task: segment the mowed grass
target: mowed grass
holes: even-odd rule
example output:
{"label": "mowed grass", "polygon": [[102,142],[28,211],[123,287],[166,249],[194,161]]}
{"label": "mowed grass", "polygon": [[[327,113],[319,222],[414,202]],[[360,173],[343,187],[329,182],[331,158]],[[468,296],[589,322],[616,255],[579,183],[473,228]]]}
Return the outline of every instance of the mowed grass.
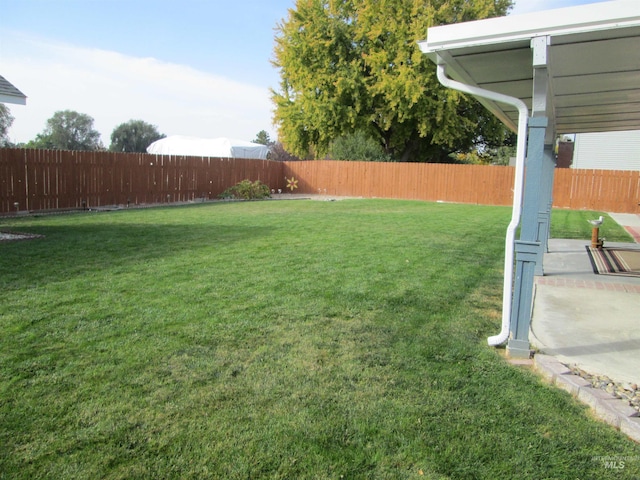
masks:
{"label": "mowed grass", "polygon": [[597,219],[601,214],[604,218],[604,222],[599,229],[599,238],[605,238],[605,242],[623,242],[634,243],[633,237],[605,213],[585,210],[573,211],[574,210],[557,209],[552,211],[550,237],[555,238],[584,239],[591,239],[592,227],[588,220]]}
{"label": "mowed grass", "polygon": [[[213,478],[361,479],[634,478],[640,475],[640,447],[610,427],[592,418],[588,409],[527,370],[511,366],[485,340],[499,331],[505,230],[511,209],[387,200],[346,200],[337,202],[283,201],[232,203],[4,220],[0,228],[43,234],[46,238],[0,244],[0,478],[54,479]],[[562,221],[589,239],[590,228],[579,212],[561,212]],[[633,457],[622,470],[606,468],[599,456]]]}

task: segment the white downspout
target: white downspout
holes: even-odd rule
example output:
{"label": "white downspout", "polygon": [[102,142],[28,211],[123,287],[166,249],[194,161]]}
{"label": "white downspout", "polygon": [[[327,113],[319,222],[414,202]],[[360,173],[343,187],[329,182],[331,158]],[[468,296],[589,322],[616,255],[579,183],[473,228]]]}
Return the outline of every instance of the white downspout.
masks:
{"label": "white downspout", "polygon": [[508,340],[510,325],[512,290],[513,286],[515,233],[520,221],[523,197],[524,177],[524,168],[526,148],[528,115],[528,109],[524,102],[517,98],[490,91],[474,86],[465,84],[448,78],[445,73],[445,65],[438,63],[437,68],[437,78],[443,86],[476,96],[483,97],[498,102],[514,106],[519,112],[517,139],[517,148],[514,187],[514,195],[512,217],[506,233],[502,314],[502,324],[500,334],[487,338],[489,346],[497,346],[503,344]]}

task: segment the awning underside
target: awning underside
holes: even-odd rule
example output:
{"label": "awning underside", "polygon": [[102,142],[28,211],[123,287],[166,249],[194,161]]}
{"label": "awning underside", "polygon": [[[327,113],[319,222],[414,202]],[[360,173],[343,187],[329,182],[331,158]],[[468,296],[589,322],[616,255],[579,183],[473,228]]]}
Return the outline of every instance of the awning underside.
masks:
{"label": "awning underside", "polygon": [[[499,33],[489,38],[472,36],[477,23],[493,24],[499,29],[505,25],[528,24],[527,20],[545,19],[535,15],[523,15],[468,23],[468,38],[458,41],[448,41],[437,34],[447,33],[447,27],[454,27],[456,33],[465,32],[463,24],[435,28],[434,43],[429,39],[420,46],[436,63],[446,63],[448,75],[462,82],[521,99],[532,110],[534,67],[532,39],[546,36],[548,44],[546,64],[549,84],[548,115],[558,134],[640,129],[640,21],[614,22],[600,27],[580,24],[562,28],[551,28],[545,31],[544,25],[530,32],[514,35],[511,30],[501,38]],[[511,128],[516,130],[518,113],[508,106],[482,100],[480,101]],[[598,18],[596,6],[608,6],[609,2],[593,5],[591,11]],[[555,12],[565,13],[574,9],[562,9]]]}

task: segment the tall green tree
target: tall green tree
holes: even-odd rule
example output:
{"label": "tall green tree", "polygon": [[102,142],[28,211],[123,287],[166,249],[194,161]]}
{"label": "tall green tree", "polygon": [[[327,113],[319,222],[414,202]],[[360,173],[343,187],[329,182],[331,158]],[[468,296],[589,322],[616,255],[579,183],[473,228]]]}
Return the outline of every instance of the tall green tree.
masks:
{"label": "tall green tree", "polygon": [[269,134],[265,130],[261,130],[261,131],[257,133],[256,138],[251,142],[269,146],[273,143],[270,138]]}
{"label": "tall green tree", "polygon": [[89,115],[69,110],[58,111],[49,119],[43,132],[37,135],[35,139],[30,141],[26,146],[30,148],[41,148],[67,150],[100,150],[104,148],[101,141],[99,132],[93,128],[94,119]]}
{"label": "tall green tree", "polygon": [[273,64],[280,70],[280,91],[272,90],[278,136],[288,150],[295,154],[304,155],[311,149],[319,156],[327,152],[332,141],[339,137],[360,131],[377,140],[388,154],[401,161],[447,161],[450,153],[472,148],[476,144],[499,144],[506,130],[476,101],[460,93],[442,87],[437,80],[434,66],[419,49],[417,42],[426,38],[428,28],[432,26],[505,15],[512,5],[510,0],[298,0],[286,19],[278,24]]}
{"label": "tall green tree", "polygon": [[8,132],[12,124],[13,124],[14,118],[11,114],[10,109],[4,104],[0,102],[0,147],[6,147],[12,145],[9,139]]}
{"label": "tall green tree", "polygon": [[138,152],[145,153],[148,146],[155,141],[167,137],[158,131],[157,127],[141,120],[131,120],[115,127],[111,135],[111,142],[109,150],[116,152]]}

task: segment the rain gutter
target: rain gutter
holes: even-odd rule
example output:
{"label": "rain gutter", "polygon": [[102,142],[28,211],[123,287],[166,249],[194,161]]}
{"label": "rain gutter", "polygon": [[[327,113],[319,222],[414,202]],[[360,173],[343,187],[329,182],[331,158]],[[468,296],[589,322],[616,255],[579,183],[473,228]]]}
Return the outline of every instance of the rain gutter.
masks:
{"label": "rain gutter", "polygon": [[524,178],[524,167],[526,150],[527,128],[529,112],[524,102],[517,98],[483,89],[479,87],[462,83],[446,76],[445,67],[440,57],[438,57],[437,72],[437,77],[441,84],[449,88],[473,95],[516,107],[519,113],[517,136],[517,147],[514,186],[513,190],[514,194],[512,216],[506,232],[502,313],[502,321],[500,333],[487,339],[489,345],[496,346],[503,344],[508,340],[510,327],[514,266],[515,236],[516,230],[520,222],[523,198]]}

